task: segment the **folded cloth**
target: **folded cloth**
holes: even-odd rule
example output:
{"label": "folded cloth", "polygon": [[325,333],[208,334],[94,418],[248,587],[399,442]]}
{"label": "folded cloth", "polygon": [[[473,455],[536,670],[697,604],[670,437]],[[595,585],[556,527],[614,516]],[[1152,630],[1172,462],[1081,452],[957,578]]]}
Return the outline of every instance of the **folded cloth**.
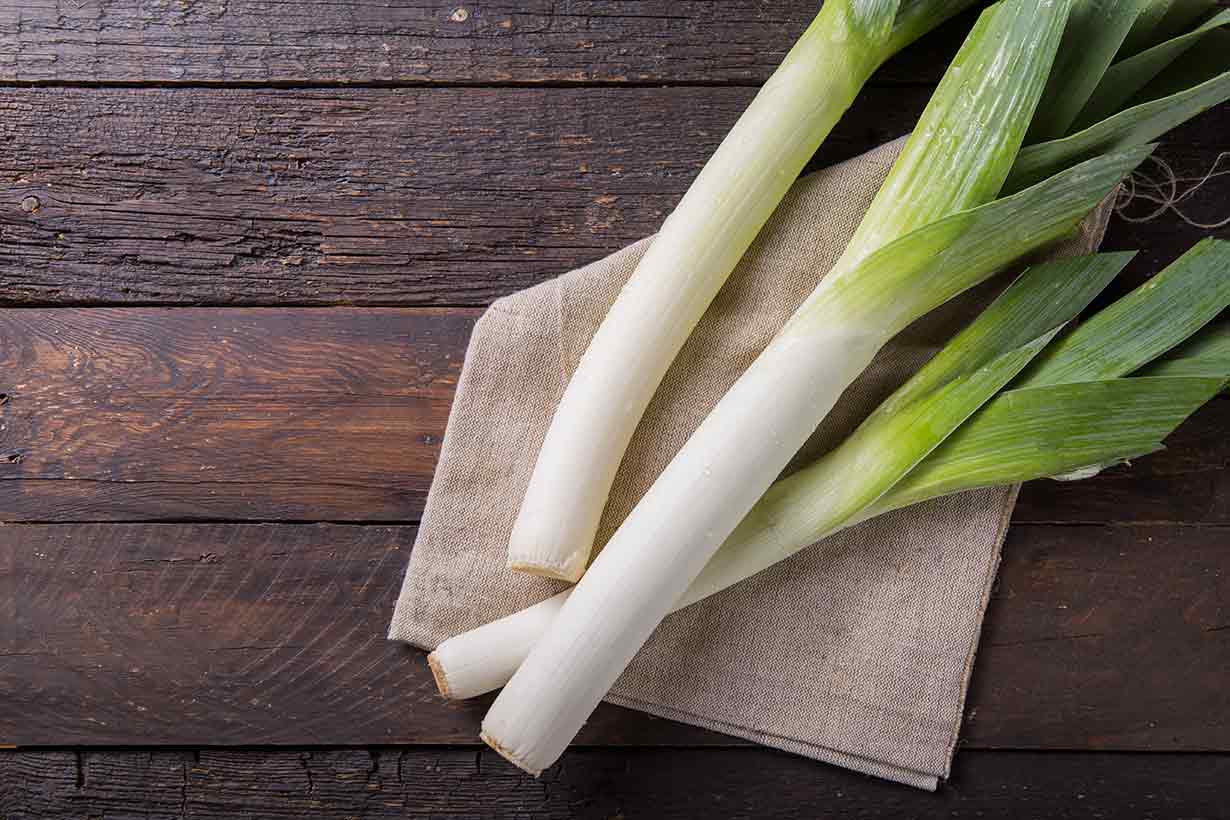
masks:
{"label": "folded cloth", "polygon": [[[609,694],[608,701],[927,789],[949,772],[978,636],[1017,488],[1004,487],[961,493],[879,517],[827,539],[754,577],[666,618]],[[466,356],[426,508],[388,636],[424,648],[558,593],[563,584],[505,569],[507,540],[549,422],[580,356],[652,238],[568,274],[497,301],[477,320]],[[713,406],[837,259],[904,143],[899,140],[798,180],[678,355],[634,435],[609,499],[597,542],[603,544]],[[842,399],[795,461],[800,464],[833,446],[992,297],[1002,280],[964,295],[906,329],[886,347]],[[1085,253],[1097,249],[1110,209],[1105,202],[1055,254]]]}

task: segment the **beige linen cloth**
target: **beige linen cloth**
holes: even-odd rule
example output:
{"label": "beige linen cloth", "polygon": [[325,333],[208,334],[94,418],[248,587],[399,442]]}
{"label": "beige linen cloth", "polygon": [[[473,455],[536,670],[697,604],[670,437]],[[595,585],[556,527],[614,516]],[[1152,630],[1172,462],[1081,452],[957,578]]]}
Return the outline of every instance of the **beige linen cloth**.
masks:
{"label": "beige linen cloth", "polygon": [[[926,789],[949,772],[978,635],[1017,488],[1005,487],[959,494],[888,514],[828,539],[746,581],[668,617],[607,696],[608,701]],[[495,302],[474,327],[421,526],[388,636],[424,648],[555,594],[563,585],[505,569],[506,543],[545,431],[571,374],[588,342],[650,241],[646,239],[581,269]],[[801,178],[768,223],[676,359],[635,434],[614,486],[598,540],[604,542],[697,425],[837,259],[902,146],[899,139],[852,160]],[[886,347],[816,432],[800,459],[830,447],[970,318],[993,291],[983,286],[916,323]],[[1097,248],[1110,209],[1104,204],[1061,249],[1071,254]]]}

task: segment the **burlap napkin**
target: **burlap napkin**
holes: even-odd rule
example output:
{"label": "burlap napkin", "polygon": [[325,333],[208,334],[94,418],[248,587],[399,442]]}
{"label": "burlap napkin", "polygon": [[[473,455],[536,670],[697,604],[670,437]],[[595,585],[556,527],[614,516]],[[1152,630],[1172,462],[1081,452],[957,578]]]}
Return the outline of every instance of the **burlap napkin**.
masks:
{"label": "burlap napkin", "polygon": [[[931,790],[949,769],[978,635],[1016,490],[999,488],[948,497],[869,521],[665,620],[608,696],[612,702]],[[649,238],[562,277],[494,302],[474,328],[423,519],[390,629],[389,637],[429,650],[447,638],[557,593],[562,585],[505,569],[506,542],[547,425],[579,357],[646,247]],[[836,260],[900,149],[902,139],[800,179],[738,267],[672,366],[631,443],[606,510],[598,543],[603,543],[702,419]],[[974,314],[993,292],[990,285],[955,301],[911,327],[889,345],[844,397],[798,458],[812,457],[832,445]],[[1102,206],[1062,251],[1087,253],[1099,244],[1110,208]]]}

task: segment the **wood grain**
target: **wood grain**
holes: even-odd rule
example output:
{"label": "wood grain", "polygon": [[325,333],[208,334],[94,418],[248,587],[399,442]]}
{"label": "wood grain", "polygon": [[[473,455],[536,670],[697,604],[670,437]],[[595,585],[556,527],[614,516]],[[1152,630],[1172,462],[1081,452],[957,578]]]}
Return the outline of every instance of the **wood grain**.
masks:
{"label": "wood grain", "polygon": [[560,766],[535,782],[489,752],[472,749],[405,750],[371,749],[235,752],[225,750],[33,752],[0,753],[0,802],[11,820],[95,817],[200,818],[399,818],[493,820],[514,817],[571,820],[708,817],[773,820],[815,815],[867,818],[967,819],[1004,816],[1075,820],[1093,817],[1178,817],[1217,820],[1228,817],[1223,788],[1230,776],[1230,755],[1198,755],[963,752],[958,756],[952,779],[938,794],[929,794],[764,749],[653,750],[571,749]]}
{"label": "wood grain", "polygon": [[[560,4],[543,0],[461,0],[443,3],[268,3],[257,0],[204,0],[167,4],[137,4],[123,0],[82,0],[65,3],[48,0],[5,0],[0,5],[0,82],[278,83],[680,83],[761,83],[819,9],[816,0],[768,3],[757,0],[730,0],[720,3],[679,0],[593,0]],[[888,64],[879,74],[882,82],[916,82],[936,79],[973,21],[968,12]]]}
{"label": "wood grain", "polygon": [[[814,2],[516,2],[272,4],[250,0],[134,4],[123,0],[0,1],[0,305],[275,305],[283,310],[0,310],[0,522],[189,519],[412,521],[419,515],[474,311],[286,310],[286,305],[481,305],[607,253],[653,231],[812,13]],[[381,639],[416,528],[375,524],[0,524],[0,744],[271,745],[262,751],[0,751],[0,817],[292,817],[793,817],[825,810],[857,817],[1114,816],[1225,817],[1230,755],[985,752],[980,748],[1230,750],[1224,671],[1229,657],[1225,400],[1180,429],[1169,452],[1077,485],[1029,484],[1022,493],[978,662],[953,782],[937,798],[613,707],[602,707],[581,740],[626,748],[576,748],[540,782],[522,777],[494,756],[471,745],[484,704],[447,705],[436,698],[419,654]],[[906,131],[969,22],[969,14],[889,63],[814,161],[815,167],[851,156]],[[1144,248],[1126,280],[1138,282],[1206,233],[1165,217],[1142,225],[1113,222],[1106,248]],[[1184,176],[1204,173],[1224,146],[1225,113],[1210,113],[1172,135],[1160,152]],[[1215,180],[1189,210],[1209,222],[1224,217],[1225,188]],[[323,744],[408,744],[328,750]]]}
{"label": "wood grain", "polygon": [[[279,521],[415,521],[421,513],[475,312],[471,309],[225,309],[94,308],[0,310],[0,521],[173,521],[193,519]],[[1223,434],[1230,420],[1230,401],[1215,401],[1180,428],[1167,451],[1078,484],[1035,482],[1023,491],[1016,522],[1124,522],[1157,521],[1230,523],[1230,444]]]}
{"label": "wood grain", "polygon": [[470,310],[306,309],[51,310],[0,311],[0,482],[0,519],[140,519],[223,518],[323,520],[408,520],[421,512],[475,312]]}
{"label": "wood grain", "polygon": [[[0,599],[13,608],[0,635],[0,742],[23,745],[175,745],[423,744],[472,743],[488,700],[450,705],[439,699],[419,651],[389,643],[383,638],[416,530],[406,526],[183,524],[0,525]],[[1223,683],[1230,657],[1230,541],[1227,527],[1018,526],[1011,530],[969,701],[964,743],[973,747],[1230,751],[1230,695]],[[604,705],[586,727],[581,744],[745,745],[716,734]]]}
{"label": "wood grain", "polygon": [[1230,527],[1171,525],[1158,526],[1012,526],[1009,533],[968,699],[962,742],[972,746],[1162,750],[1230,749],[1230,692],[1224,684],[1230,652]]}
{"label": "wood grain", "polygon": [[[0,88],[0,133],[7,148],[0,160],[0,304],[333,304],[478,305],[585,264],[655,231],[752,95],[752,88],[390,89]],[[817,165],[848,158],[908,131],[928,98],[925,86],[865,92],[816,157]],[[1185,175],[1203,173],[1224,146],[1225,114],[1215,110],[1175,132],[1160,153]],[[1107,247],[1147,247],[1153,271],[1205,234],[1169,216],[1147,226],[1114,225]],[[1187,203],[1196,217],[1216,217],[1230,181],[1212,180],[1202,198]]]}
{"label": "wood grain", "polygon": [[[653,232],[754,93],[751,89],[502,89],[390,90],[76,89],[0,89],[1,132],[15,148],[0,163],[0,232],[9,253],[0,259],[0,292],[8,303],[243,303],[479,304],[570,270]],[[905,113],[867,133],[870,102],[829,149],[850,155],[909,128]],[[914,91],[898,108],[924,105],[926,90]],[[48,152],[44,137],[57,132],[56,151]]]}
{"label": "wood grain", "polygon": [[[0,744],[31,745],[473,743],[486,703],[449,704],[440,698],[420,652],[384,639],[416,529],[412,526],[274,525],[144,525],[0,526],[0,601],[13,601],[14,612],[0,635]],[[726,742],[719,736],[608,706],[592,720],[581,741],[613,743]]]}

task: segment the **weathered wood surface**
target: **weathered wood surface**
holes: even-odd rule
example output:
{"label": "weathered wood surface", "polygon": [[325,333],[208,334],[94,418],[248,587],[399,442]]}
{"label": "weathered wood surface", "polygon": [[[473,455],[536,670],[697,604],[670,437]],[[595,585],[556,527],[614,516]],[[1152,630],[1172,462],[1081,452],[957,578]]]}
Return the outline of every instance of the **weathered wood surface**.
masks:
{"label": "weathered wood surface", "polygon": [[195,818],[381,818],[587,820],[713,817],[766,820],[819,816],[929,820],[996,817],[1097,818],[1179,818],[1219,820],[1229,817],[1224,786],[1230,778],[1230,756],[966,752],[958,757],[950,787],[932,795],[764,749],[570,750],[561,765],[537,781],[519,773],[491,752],[472,749],[402,750],[374,749],[236,752],[219,750],[177,751],[0,752],[0,810],[8,820],[53,820],[89,817],[139,817],[161,820]]}
{"label": "weathered wood surface", "polygon": [[[602,707],[581,740],[636,748],[576,748],[539,783],[473,746],[431,749],[431,744],[472,744],[484,704],[450,706],[437,699],[419,653],[382,640],[419,515],[475,309],[652,233],[812,13],[815,2],[484,2],[288,5],[236,0],[136,4],[122,0],[0,2],[0,305],[274,305],[280,310],[0,310],[0,522],[0,534],[0,744],[277,745],[270,751],[0,752],[0,817],[305,816],[790,817],[827,810],[850,816],[1226,816],[1227,756],[961,752],[951,788],[933,797],[613,707]],[[1225,400],[1211,404],[1173,438],[1171,451],[1078,485],[1029,484],[1021,497],[973,680],[962,743],[974,749],[1230,750],[1227,460]],[[907,131],[969,17],[891,60],[812,164],[835,162]],[[1144,225],[1113,222],[1106,248],[1146,248],[1127,279],[1138,282],[1206,233],[1166,217]],[[1179,128],[1159,151],[1183,175],[1202,174],[1225,147],[1224,111]],[[1188,208],[1198,218],[1224,218],[1225,180],[1214,180]],[[284,309],[333,304],[464,307],[459,310]],[[355,524],[190,523],[204,519]],[[329,750],[335,744],[408,746]]]}
{"label": "weathered wood surface", "polygon": [[1174,749],[1230,749],[1230,697],[1225,670],[1230,667],[1230,528],[1223,526],[1073,526],[1013,525],[981,639],[961,742],[973,746],[1025,748]]}
{"label": "weathered wood surface", "polygon": [[[751,88],[337,89],[0,88],[0,304],[330,304],[479,305],[591,261],[655,231],[754,92]],[[908,131],[927,99],[928,87],[869,89],[823,147],[815,162],[825,164],[852,156]],[[1147,225],[1114,224],[1106,246],[1148,248],[1137,270],[1156,270],[1206,233],[1169,217]],[[1225,114],[1213,111],[1177,130],[1159,152],[1183,174],[1200,174],[1225,147]],[[1227,178],[1219,178],[1186,205],[1197,218],[1223,216]]]}
{"label": "weathered wood surface", "polygon": [[[545,0],[462,0],[434,3],[270,3],[257,0],[193,0],[189,2],[137,3],[130,0],[4,0],[0,7],[0,82],[190,83],[414,83],[761,83],[771,72],[820,7],[818,0],[702,2],[691,0],[589,0],[562,4]],[[966,13],[883,67],[877,79],[883,82],[916,82],[937,79],[972,22],[973,13]]]}
{"label": "weathered wood surface", "polygon": [[[0,671],[0,744],[35,745],[441,744],[473,742],[487,701],[450,705],[439,699],[419,651],[388,643],[383,637],[416,530],[409,526],[178,524],[0,525]],[[1230,654],[1229,528],[1209,526],[1158,527],[1021,525],[1011,530],[968,705],[965,744],[976,747],[1230,751],[1230,693],[1224,685]],[[742,745],[726,737],[612,707],[602,707],[580,738],[588,744]]]}
{"label": "weathered wood surface", "polygon": [[0,313],[0,486],[0,519],[137,519],[224,518],[318,520],[410,520],[421,512],[475,311],[340,309],[8,310]]}
{"label": "weathered wood surface", "polygon": [[[752,88],[391,90],[77,89],[0,89],[1,132],[13,148],[0,161],[0,222],[7,258],[0,257],[0,298],[12,303],[325,303],[480,304],[590,261],[653,232],[753,94]],[[888,106],[889,92],[864,102],[829,151],[851,155],[909,129],[909,109],[922,110],[927,90],[912,89],[902,104]],[[891,122],[872,123],[876,110],[899,110]],[[45,142],[56,133],[55,151]]]}
{"label": "weathered wood surface", "polygon": [[[161,521],[193,519],[279,521],[414,521],[420,516],[476,309],[221,309],[95,308],[91,309],[9,309],[0,316],[0,521]],[[1016,522],[1230,522],[1230,444],[1223,433],[1230,422],[1230,400],[1204,407],[1171,438],[1171,449],[1079,484],[1032,483],[1023,491]]]}

